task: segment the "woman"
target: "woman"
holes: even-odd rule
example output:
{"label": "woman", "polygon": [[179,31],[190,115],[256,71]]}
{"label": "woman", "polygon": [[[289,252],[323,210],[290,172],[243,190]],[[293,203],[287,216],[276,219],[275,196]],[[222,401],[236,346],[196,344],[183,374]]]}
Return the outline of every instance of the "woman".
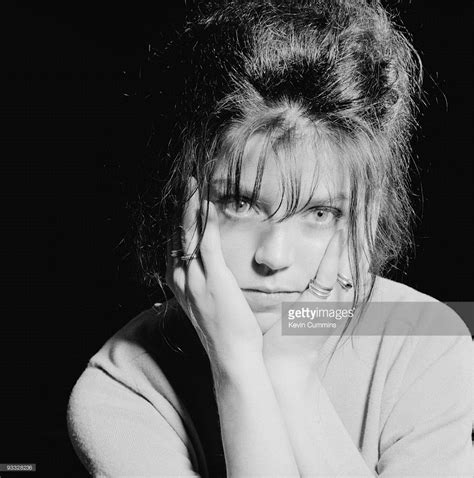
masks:
{"label": "woman", "polygon": [[[160,102],[165,120],[173,126],[163,165],[171,172],[152,224],[142,223],[138,238],[141,262],[149,276],[159,277],[161,259],[166,258],[166,283],[175,298],[143,312],[117,333],[93,356],[70,396],[68,424],[74,448],[91,475],[101,476],[471,476],[472,359],[470,335],[462,320],[432,298],[381,276],[409,247],[411,210],[408,199],[407,168],[415,99],[419,89],[420,65],[414,50],[377,1],[253,1],[207,2],[160,59],[167,66],[161,71],[175,79],[173,100],[166,93]],[[353,312],[327,333],[299,335],[282,334],[285,305],[315,309],[348,305]],[[456,333],[440,335],[432,332],[441,322]],[[373,304],[382,304],[375,314],[367,312]]]}

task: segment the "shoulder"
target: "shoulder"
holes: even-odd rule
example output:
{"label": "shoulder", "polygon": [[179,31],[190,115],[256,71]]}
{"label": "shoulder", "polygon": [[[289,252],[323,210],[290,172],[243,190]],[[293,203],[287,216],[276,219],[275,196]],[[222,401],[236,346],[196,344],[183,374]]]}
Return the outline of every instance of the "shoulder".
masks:
{"label": "shoulder", "polygon": [[[73,415],[81,412],[86,407],[93,406],[98,403],[114,403],[119,396],[124,401],[133,396],[149,396],[151,388],[164,396],[171,395],[166,378],[163,374],[159,365],[152,357],[150,343],[156,341],[156,347],[162,346],[157,340],[160,323],[166,320],[165,309],[168,314],[170,309],[166,310],[162,303],[157,306],[143,311],[114,333],[88,361],[84,370],[76,382],[70,396],[68,413]],[[147,372],[150,377],[154,377],[153,383],[147,382]]]}
{"label": "shoulder", "polygon": [[373,298],[374,300],[393,301],[412,301],[437,302],[437,299],[434,298],[405,284],[379,276],[377,276],[375,280]]}
{"label": "shoulder", "polygon": [[188,413],[164,369],[157,357],[175,354],[163,339],[163,328],[167,320],[181,321],[175,300],[141,312],[111,337],[90,360],[71,391],[67,412],[67,422],[70,438],[78,456],[90,472],[99,473],[106,471],[112,475],[137,462],[138,457],[143,457],[143,463],[152,463],[151,456],[156,456],[157,462],[149,469],[144,464],[143,474],[158,470],[186,474],[197,466],[196,455],[187,427],[189,420]]}
{"label": "shoulder", "polygon": [[420,336],[424,335],[431,336],[445,336],[458,337],[463,336],[470,337],[471,333],[465,322],[453,308],[454,304],[448,305],[425,293],[419,291],[407,285],[377,276],[370,303],[379,321],[382,316],[386,321],[393,336],[396,329],[402,336],[405,332],[410,335]]}
{"label": "shoulder", "polygon": [[[177,399],[167,377],[163,371],[167,357],[174,354],[178,354],[180,349],[178,343],[185,343],[192,333],[187,323],[180,314],[179,306],[175,299],[161,304],[155,304],[152,308],[144,310],[112,335],[97,352],[89,359],[86,368],[74,387],[73,394],[88,387],[91,394],[98,392],[104,393],[109,390],[105,386],[107,377],[139,395],[149,398],[150,393],[160,393],[171,403],[178,407]],[[85,377],[96,375],[96,380],[86,380]]]}
{"label": "shoulder", "polygon": [[472,379],[474,368],[474,348],[471,334],[463,319],[450,307],[429,295],[403,284],[377,276],[373,293],[366,310],[358,322],[354,322],[351,332],[357,336],[362,355],[370,358],[385,370],[385,375],[394,380],[386,380],[392,384],[397,383],[398,395],[402,394],[416,382],[425,380],[433,393],[436,388],[439,394],[440,381],[436,377],[448,376],[459,381],[455,389],[457,393],[466,393],[466,397],[472,397]]}
{"label": "shoulder", "polygon": [[[372,303],[374,307],[372,324],[379,320],[383,324],[379,350],[387,350],[384,359],[384,408],[382,416],[383,425],[380,440],[381,459],[378,465],[379,471],[397,474],[401,477],[409,473],[404,467],[401,454],[409,450],[422,461],[434,458],[436,449],[437,468],[454,476],[453,470],[465,469],[472,452],[471,435],[473,421],[474,373],[474,348],[470,332],[464,321],[452,308],[429,295],[403,284],[377,277]],[[445,447],[450,442],[450,448]]]}
{"label": "shoulder", "polygon": [[143,355],[148,355],[162,347],[167,331],[167,324],[171,322],[181,320],[177,303],[174,299],[164,303],[155,304],[152,308],[146,309],[136,316],[111,336],[93,357],[89,361],[88,365],[101,368],[112,375],[122,376],[136,372],[136,364]]}

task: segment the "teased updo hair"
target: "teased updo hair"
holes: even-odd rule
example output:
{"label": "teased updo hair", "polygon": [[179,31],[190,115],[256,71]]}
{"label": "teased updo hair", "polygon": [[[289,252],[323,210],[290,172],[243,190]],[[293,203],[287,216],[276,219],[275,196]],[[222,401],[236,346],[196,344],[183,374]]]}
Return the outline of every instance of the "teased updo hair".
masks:
{"label": "teased updo hair", "polygon": [[[421,84],[421,63],[407,37],[377,0],[226,0],[200,3],[198,10],[191,13],[183,29],[165,48],[151,52],[151,65],[159,74],[153,82],[153,107],[157,114],[155,121],[158,138],[168,139],[157,153],[156,175],[137,213],[136,243],[139,261],[147,284],[162,287],[166,260],[166,244],[178,224],[186,201],[185,190],[187,179],[194,175],[201,193],[212,176],[218,157],[226,159],[228,164],[227,189],[238,194],[243,150],[252,133],[264,134],[268,148],[284,145],[290,151],[303,124],[337,150],[350,178],[349,240],[351,256],[351,272],[358,292],[361,275],[358,264],[361,255],[365,255],[374,275],[387,274],[409,250],[412,243],[411,229],[413,214],[409,198],[410,137],[415,125],[414,115]],[[294,204],[298,190],[289,174],[282,174],[282,190],[293,199],[287,204]],[[254,200],[258,196],[266,155],[264,150],[254,189]],[[373,217],[375,204],[379,204],[378,219]],[[287,208],[285,218],[295,212]]]}

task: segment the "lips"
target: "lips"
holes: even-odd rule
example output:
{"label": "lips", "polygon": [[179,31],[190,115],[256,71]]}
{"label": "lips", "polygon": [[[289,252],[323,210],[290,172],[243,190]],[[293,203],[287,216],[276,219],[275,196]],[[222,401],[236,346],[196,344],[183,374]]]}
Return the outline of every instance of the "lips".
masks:
{"label": "lips", "polygon": [[282,289],[266,289],[262,288],[258,289],[257,288],[253,289],[251,288],[249,289],[242,289],[244,290],[254,292],[260,292],[269,294],[282,293],[293,293],[298,292],[294,290]]}
{"label": "lips", "polygon": [[273,292],[267,292],[268,289],[263,290],[253,289],[242,289],[243,293],[252,309],[256,312],[266,310],[280,306],[282,302],[287,302],[296,301],[300,295],[300,292],[277,289]]}

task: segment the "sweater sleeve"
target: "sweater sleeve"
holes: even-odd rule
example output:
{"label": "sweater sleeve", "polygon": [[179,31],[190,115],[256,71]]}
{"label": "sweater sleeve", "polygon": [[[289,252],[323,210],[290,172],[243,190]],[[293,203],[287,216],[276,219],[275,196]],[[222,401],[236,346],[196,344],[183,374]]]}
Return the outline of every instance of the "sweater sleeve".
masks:
{"label": "sweater sleeve", "polygon": [[[90,474],[95,477],[132,477],[199,476],[194,469],[187,445],[176,431],[175,424],[170,422],[170,413],[161,414],[147,399],[114,378],[101,369],[90,365],[80,377],[71,394],[67,414],[67,423],[70,437],[76,453]],[[178,413],[171,421],[180,421]]]}
{"label": "sweater sleeve", "polygon": [[[471,435],[473,411],[474,388],[473,345],[469,332],[466,327],[466,335],[458,336],[410,336],[411,356],[400,384],[391,410],[382,426],[380,437],[380,458],[376,468],[380,477],[467,477],[472,478],[474,474]],[[462,320],[456,317],[449,320]]]}

